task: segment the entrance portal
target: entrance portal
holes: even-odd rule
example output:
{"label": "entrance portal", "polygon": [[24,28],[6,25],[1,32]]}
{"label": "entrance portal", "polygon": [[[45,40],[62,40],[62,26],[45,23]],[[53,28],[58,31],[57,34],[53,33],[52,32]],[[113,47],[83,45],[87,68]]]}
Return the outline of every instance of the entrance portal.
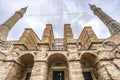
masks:
{"label": "entrance portal", "polygon": [[65,80],[64,77],[64,71],[53,71],[53,80]]}
{"label": "entrance portal", "polygon": [[48,76],[49,74],[48,79],[49,80],[69,80],[69,76],[68,69],[67,59],[64,55],[59,53],[54,53],[56,54],[51,54],[53,55],[49,56],[48,61],[49,69]]}
{"label": "entrance portal", "polygon": [[83,73],[85,80],[93,80],[90,72],[83,72]]}
{"label": "entrance portal", "polygon": [[25,54],[24,54],[19,57],[18,58],[16,61],[12,66],[12,67],[7,75],[7,77],[3,80],[30,80],[31,74],[32,69],[34,64],[34,56],[32,54],[28,53],[27,53]]}

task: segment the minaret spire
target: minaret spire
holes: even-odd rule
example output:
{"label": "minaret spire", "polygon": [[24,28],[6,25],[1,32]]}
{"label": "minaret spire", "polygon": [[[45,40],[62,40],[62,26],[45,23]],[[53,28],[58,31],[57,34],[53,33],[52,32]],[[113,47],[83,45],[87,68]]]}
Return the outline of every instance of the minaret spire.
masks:
{"label": "minaret spire", "polygon": [[22,8],[22,9],[26,11],[28,7],[27,5],[26,7]]}
{"label": "minaret spire", "polygon": [[115,20],[108,15],[104,12],[103,12],[101,8],[96,7],[96,5],[93,5],[89,4],[90,7],[93,12],[97,17],[101,19],[104,24],[106,25],[109,30],[111,34],[112,35],[118,32],[120,32],[120,23]]}
{"label": "minaret spire", "polygon": [[88,4],[91,8],[93,5],[89,3]]}
{"label": "minaret spire", "polygon": [[0,40],[5,41],[6,41],[8,34],[11,29],[23,16],[27,9],[27,7],[23,7],[25,8],[21,8],[18,12],[17,10],[14,15],[7,20],[7,21],[0,25]]}

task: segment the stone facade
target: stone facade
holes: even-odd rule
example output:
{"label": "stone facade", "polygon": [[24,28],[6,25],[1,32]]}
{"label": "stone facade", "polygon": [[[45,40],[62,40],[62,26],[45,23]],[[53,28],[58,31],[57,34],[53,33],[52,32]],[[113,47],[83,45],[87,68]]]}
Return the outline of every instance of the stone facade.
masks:
{"label": "stone facade", "polygon": [[0,80],[120,80],[120,42],[119,40],[120,36],[120,32],[118,32],[106,39],[98,39],[97,37],[90,26],[84,28],[81,34],[78,39],[74,39],[72,31],[70,24],[65,24],[64,27],[64,38],[59,38],[55,39],[54,36],[52,26],[51,24],[47,24],[43,34],[41,41],[31,28],[26,28],[19,40],[13,41],[4,41],[0,42]]}

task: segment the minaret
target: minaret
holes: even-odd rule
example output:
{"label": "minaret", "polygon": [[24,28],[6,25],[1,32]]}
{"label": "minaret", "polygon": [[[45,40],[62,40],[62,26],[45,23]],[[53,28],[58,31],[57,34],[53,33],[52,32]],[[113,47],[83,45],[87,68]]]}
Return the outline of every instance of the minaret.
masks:
{"label": "minaret", "polygon": [[93,5],[89,4],[90,7],[94,14],[101,19],[104,24],[106,25],[109,30],[111,34],[112,35],[118,32],[120,32],[120,23],[115,20],[108,15],[104,12],[103,12],[101,8],[97,7],[95,6],[97,5]]}
{"label": "minaret", "polygon": [[22,18],[27,9],[27,7],[24,7],[26,8],[22,8],[21,10],[15,12],[15,14],[11,17],[4,23],[0,25],[0,41],[6,41],[8,34],[12,27],[16,24],[18,20]]}

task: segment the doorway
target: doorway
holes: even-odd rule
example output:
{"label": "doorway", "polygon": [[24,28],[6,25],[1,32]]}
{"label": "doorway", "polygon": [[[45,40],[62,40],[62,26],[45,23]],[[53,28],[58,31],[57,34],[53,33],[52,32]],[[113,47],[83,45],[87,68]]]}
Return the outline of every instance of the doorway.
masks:
{"label": "doorway", "polygon": [[30,80],[31,72],[28,72],[26,76],[25,80]]}
{"label": "doorway", "polygon": [[48,79],[49,80],[69,80],[68,66],[67,59],[64,55],[59,53],[54,53],[56,54],[51,54],[53,55],[49,56],[48,61],[49,69],[48,76],[49,74]]}
{"label": "doorway", "polygon": [[53,71],[53,80],[65,80],[64,73],[64,71]]}
{"label": "doorway", "polygon": [[89,72],[82,72],[85,79],[86,80],[93,80],[92,77],[91,73]]}

